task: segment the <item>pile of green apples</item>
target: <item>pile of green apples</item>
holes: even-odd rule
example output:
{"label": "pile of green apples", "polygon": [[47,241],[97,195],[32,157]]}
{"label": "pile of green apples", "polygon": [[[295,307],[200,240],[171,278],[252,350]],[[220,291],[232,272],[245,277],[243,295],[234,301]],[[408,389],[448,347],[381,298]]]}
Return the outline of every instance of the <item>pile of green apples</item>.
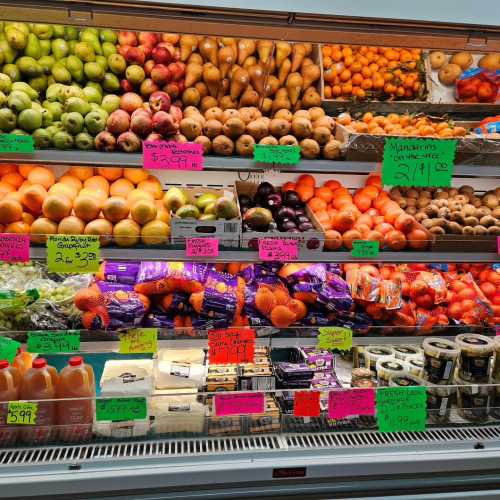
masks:
{"label": "pile of green apples", "polygon": [[36,148],[79,149],[95,149],[95,137],[105,129],[108,115],[120,107],[120,81],[118,75],[122,74],[126,66],[125,60],[116,50],[117,34],[109,29],[98,30],[94,28],[79,29],[69,26],[12,22],[0,24],[0,132],[24,135],[32,135]]}

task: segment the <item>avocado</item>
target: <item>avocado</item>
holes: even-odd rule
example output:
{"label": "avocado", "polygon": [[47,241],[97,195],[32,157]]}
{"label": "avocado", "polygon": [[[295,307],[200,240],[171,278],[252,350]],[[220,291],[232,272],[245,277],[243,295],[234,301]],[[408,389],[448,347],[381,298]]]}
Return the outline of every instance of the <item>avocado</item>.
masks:
{"label": "avocado", "polygon": [[198,209],[195,205],[188,204],[181,207],[175,212],[176,216],[177,216],[184,219],[191,218],[198,219],[200,215],[200,213]]}

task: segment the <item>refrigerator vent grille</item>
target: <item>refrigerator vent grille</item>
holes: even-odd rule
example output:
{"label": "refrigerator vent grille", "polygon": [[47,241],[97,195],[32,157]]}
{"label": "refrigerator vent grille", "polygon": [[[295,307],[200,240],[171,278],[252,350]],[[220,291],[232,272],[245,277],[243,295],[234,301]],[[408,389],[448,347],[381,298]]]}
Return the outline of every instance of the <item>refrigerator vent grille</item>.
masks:
{"label": "refrigerator vent grille", "polygon": [[226,454],[235,454],[247,452],[271,452],[291,450],[313,451],[318,449],[339,448],[364,448],[426,444],[433,445],[454,442],[482,442],[500,439],[500,427],[486,426],[480,427],[435,428],[422,433],[402,432],[383,434],[375,431],[269,435],[232,437],[155,440],[132,442],[97,443],[85,445],[69,445],[0,449],[0,468],[35,465],[78,464],[93,461],[100,461],[136,459],[174,458],[184,456],[196,456]]}

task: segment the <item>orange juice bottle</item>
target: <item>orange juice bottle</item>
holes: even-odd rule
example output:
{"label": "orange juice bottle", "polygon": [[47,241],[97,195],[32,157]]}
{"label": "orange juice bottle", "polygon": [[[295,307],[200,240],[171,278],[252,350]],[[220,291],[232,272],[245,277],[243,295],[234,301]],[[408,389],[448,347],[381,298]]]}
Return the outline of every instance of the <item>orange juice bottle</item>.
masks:
{"label": "orange juice bottle", "polygon": [[38,358],[33,361],[32,366],[25,374],[21,386],[20,399],[38,402],[38,408],[36,425],[24,425],[20,432],[21,438],[25,443],[34,444],[44,444],[50,441],[54,436],[54,426],[56,423],[56,405],[55,401],[51,401],[43,402],[43,400],[55,400],[56,396],[57,373],[55,368],[47,365],[46,359],[42,358]]}
{"label": "orange juice bottle", "polygon": [[8,403],[4,403],[2,402],[15,401],[19,400],[19,393],[21,382],[21,377],[18,370],[10,365],[7,360],[0,360],[0,401],[3,403],[0,403],[0,446],[10,446],[16,443],[18,432],[18,428],[15,426],[6,424],[8,411]]}
{"label": "orange juice bottle", "polygon": [[13,362],[13,366],[17,368],[22,378],[27,371],[27,370],[32,367],[32,363],[33,359],[31,354],[25,351],[20,351],[15,357]]}
{"label": "orange juice bottle", "polygon": [[[59,438],[65,441],[86,441],[91,438],[95,398],[95,379],[93,369],[90,365],[86,364],[81,356],[75,356],[69,359],[68,365],[61,370],[58,380],[57,391],[58,402],[57,411],[57,421],[59,428]],[[86,398],[84,399],[70,399],[72,398]]]}

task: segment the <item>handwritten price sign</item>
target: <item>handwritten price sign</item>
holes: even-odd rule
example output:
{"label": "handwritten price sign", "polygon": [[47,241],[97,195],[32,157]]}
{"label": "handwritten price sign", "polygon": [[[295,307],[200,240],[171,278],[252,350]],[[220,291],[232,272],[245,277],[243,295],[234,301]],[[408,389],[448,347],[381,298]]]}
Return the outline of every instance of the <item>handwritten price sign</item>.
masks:
{"label": "handwritten price sign", "polygon": [[32,331],[28,332],[27,347],[27,351],[33,353],[72,353],[80,351],[80,331]]}
{"label": "handwritten price sign", "polygon": [[215,257],[219,255],[219,240],[215,238],[186,238],[186,257]]}
{"label": "handwritten price sign", "polygon": [[258,414],[264,413],[265,407],[265,397],[264,393],[237,393],[235,394],[218,394],[214,396],[215,416],[228,416],[235,415]]}
{"label": "handwritten price sign", "polygon": [[386,138],[384,149],[382,171],[382,181],[384,185],[398,186],[443,187],[450,187],[454,168],[454,163],[457,141],[440,139],[421,139],[399,138]]}
{"label": "handwritten price sign", "polygon": [[13,363],[14,358],[17,354],[19,348],[21,347],[21,343],[6,337],[0,337],[0,359],[5,359],[9,361],[9,363]]}
{"label": "handwritten price sign", "polygon": [[355,240],[354,239],[351,254],[353,257],[364,258],[374,258],[378,256],[379,252],[379,241]]}
{"label": "handwritten price sign", "polygon": [[209,359],[211,364],[223,364],[254,363],[255,341],[255,331],[251,329],[240,329],[232,328],[230,329],[212,330],[208,332]]}
{"label": "handwritten price sign", "polygon": [[96,403],[96,421],[118,421],[141,420],[147,418],[147,409],[146,398],[142,397],[136,397],[134,398],[119,398],[99,399]]}
{"label": "handwritten price sign", "polygon": [[47,243],[47,255],[49,272],[68,273],[93,273],[98,271],[100,258],[100,245],[98,236],[75,235],[59,235],[49,235]]}
{"label": "handwritten price sign", "polygon": [[140,328],[138,329],[131,329],[124,333],[120,337],[119,351],[121,354],[140,353],[156,353],[158,349],[158,328]]}
{"label": "handwritten price sign", "polygon": [[263,261],[270,261],[285,262],[297,260],[299,253],[298,240],[288,239],[266,239],[258,239],[259,257]]}
{"label": "handwritten price sign", "polygon": [[378,388],[376,398],[378,428],[380,432],[419,431],[424,431],[426,427],[427,410],[426,409],[426,387],[422,386],[415,387],[402,387]]}
{"label": "handwritten price sign", "polygon": [[30,239],[28,234],[24,234],[0,233],[0,260],[8,262],[27,262],[29,259],[29,253]]}
{"label": "handwritten price sign", "polygon": [[298,163],[300,159],[301,148],[298,146],[274,145],[266,145],[256,144],[254,147],[254,161],[264,163],[273,163],[294,165]]}
{"label": "handwritten price sign", "polygon": [[183,144],[170,141],[143,141],[143,164],[145,169],[189,170],[193,170],[198,171],[203,170],[203,148],[201,144],[191,143],[185,143]]}
{"label": "handwritten price sign", "polygon": [[0,134],[0,152],[7,153],[34,153],[34,146],[33,137],[28,135],[24,136],[15,134]]}
{"label": "handwritten price sign", "polygon": [[352,329],[345,327],[320,327],[319,330],[317,349],[333,350],[335,349],[342,350],[350,350],[352,347]]}
{"label": "handwritten price sign", "polygon": [[349,416],[358,415],[364,415],[373,416],[375,413],[375,391],[372,389],[346,389],[348,390],[330,391],[329,393],[328,408],[328,418],[337,420],[345,418]]}
{"label": "handwritten price sign", "polygon": [[37,420],[38,407],[38,403],[18,402],[8,402],[8,410],[6,424],[24,425],[35,425]]}
{"label": "handwritten price sign", "polygon": [[314,391],[298,391],[294,393],[294,416],[299,417],[320,417],[320,392]]}

